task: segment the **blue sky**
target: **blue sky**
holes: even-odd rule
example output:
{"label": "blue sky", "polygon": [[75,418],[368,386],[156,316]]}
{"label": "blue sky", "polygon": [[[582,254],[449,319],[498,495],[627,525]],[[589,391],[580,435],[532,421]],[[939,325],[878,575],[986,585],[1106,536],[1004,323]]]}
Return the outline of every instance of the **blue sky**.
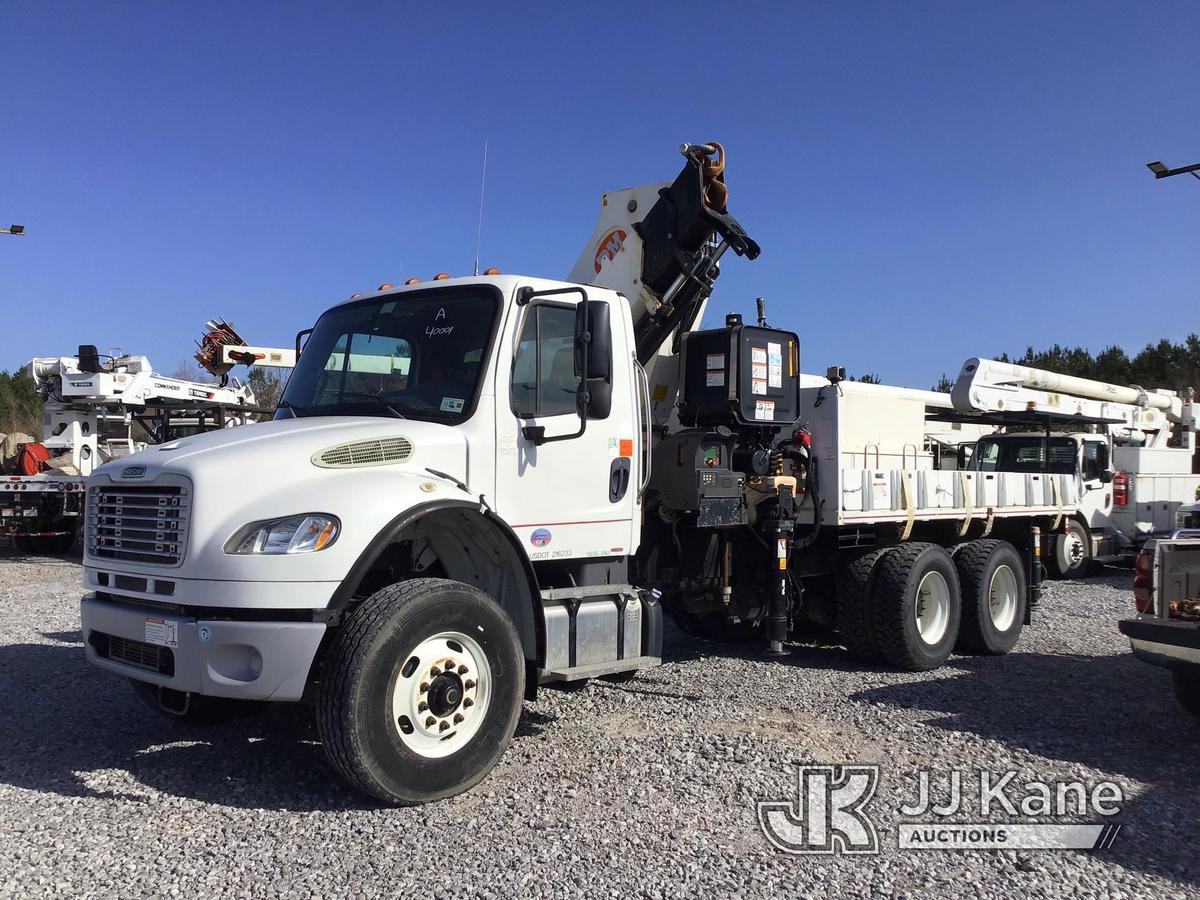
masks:
{"label": "blue sky", "polygon": [[482,144],[490,148],[481,262],[507,271],[563,277],[591,231],[601,190],[673,177],[679,141],[721,139],[729,153],[730,209],[764,248],[758,262],[728,261],[707,318],[711,323],[765,295],[771,323],[800,332],[803,369],[819,373],[832,363],[922,388],[966,357],[1061,343],[1127,347],[1200,329],[1200,184],[1187,175],[1156,182],[1143,165],[1158,158],[1177,166],[1200,159],[1200,3],[1009,3],[447,4],[118,2],[108,4],[8,3],[0,12],[0,220],[26,224],[26,238],[0,237],[0,369],[87,343],[144,353],[167,372],[185,360],[205,318],[223,315],[254,343],[286,344],[324,308],[352,293],[413,274],[469,273],[474,251]]}

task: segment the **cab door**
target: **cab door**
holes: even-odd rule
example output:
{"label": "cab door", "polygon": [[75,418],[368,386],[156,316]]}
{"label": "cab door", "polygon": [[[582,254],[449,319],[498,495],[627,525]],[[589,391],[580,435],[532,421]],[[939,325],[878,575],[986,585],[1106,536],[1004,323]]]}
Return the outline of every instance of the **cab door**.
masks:
{"label": "cab door", "polygon": [[1109,470],[1109,447],[1107,439],[1103,437],[1084,436],[1082,442],[1079,471],[1082,490],[1079,504],[1080,510],[1093,532],[1108,525],[1113,503],[1111,482],[1112,478]]}
{"label": "cab door", "polygon": [[611,297],[590,302],[605,305],[603,324],[611,352],[607,379],[588,379],[593,396],[606,395],[607,399],[582,420],[576,403],[581,376],[576,351],[576,307],[588,297],[584,288],[550,290],[517,307],[508,324],[505,346],[511,355],[511,364],[497,366],[496,403],[497,417],[496,512],[510,524],[533,561],[621,556],[633,553],[635,529],[640,526],[635,388],[626,325],[628,311]]}

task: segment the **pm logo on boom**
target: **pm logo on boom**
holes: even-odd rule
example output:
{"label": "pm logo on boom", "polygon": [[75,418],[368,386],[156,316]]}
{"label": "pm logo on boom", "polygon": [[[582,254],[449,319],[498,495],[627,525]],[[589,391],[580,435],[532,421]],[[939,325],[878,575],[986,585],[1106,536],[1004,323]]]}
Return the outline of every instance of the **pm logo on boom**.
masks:
{"label": "pm logo on boom", "polygon": [[756,804],[760,828],[769,842],[780,851],[796,854],[877,854],[879,849],[878,835],[873,822],[864,814],[864,808],[874,795],[880,778],[878,766],[847,765],[843,766],[816,765],[799,767],[796,799],[760,801]]}
{"label": "pm logo on boom", "polygon": [[618,253],[622,251],[628,234],[621,228],[614,228],[603,237],[597,246],[594,263],[595,273],[600,273],[603,262],[612,262]]}

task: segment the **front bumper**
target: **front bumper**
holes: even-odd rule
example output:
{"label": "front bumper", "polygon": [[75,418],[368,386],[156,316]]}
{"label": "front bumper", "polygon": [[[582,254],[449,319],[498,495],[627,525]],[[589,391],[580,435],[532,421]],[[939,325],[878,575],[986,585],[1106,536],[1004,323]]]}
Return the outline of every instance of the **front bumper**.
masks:
{"label": "front bumper", "polygon": [[236,699],[293,701],[301,698],[315,657],[327,626],[317,622],[255,621],[197,618],[148,606],[117,602],[88,595],[81,600],[81,628],[88,660],[99,667],[136,679],[180,691]]}
{"label": "front bumper", "polygon": [[1189,622],[1144,618],[1123,620],[1118,623],[1119,630],[1129,638],[1132,651],[1137,658],[1150,664],[1165,668],[1200,672],[1200,624]]}

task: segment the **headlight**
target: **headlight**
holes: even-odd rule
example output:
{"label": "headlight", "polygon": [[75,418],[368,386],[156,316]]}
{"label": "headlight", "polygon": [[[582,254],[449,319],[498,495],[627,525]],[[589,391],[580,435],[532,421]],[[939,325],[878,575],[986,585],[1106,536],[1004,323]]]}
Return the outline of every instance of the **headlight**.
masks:
{"label": "headlight", "polygon": [[228,554],[288,554],[314,552],[327,548],[335,542],[340,531],[340,522],[335,516],[319,513],[311,513],[251,523],[238,530],[225,544],[224,551]]}

